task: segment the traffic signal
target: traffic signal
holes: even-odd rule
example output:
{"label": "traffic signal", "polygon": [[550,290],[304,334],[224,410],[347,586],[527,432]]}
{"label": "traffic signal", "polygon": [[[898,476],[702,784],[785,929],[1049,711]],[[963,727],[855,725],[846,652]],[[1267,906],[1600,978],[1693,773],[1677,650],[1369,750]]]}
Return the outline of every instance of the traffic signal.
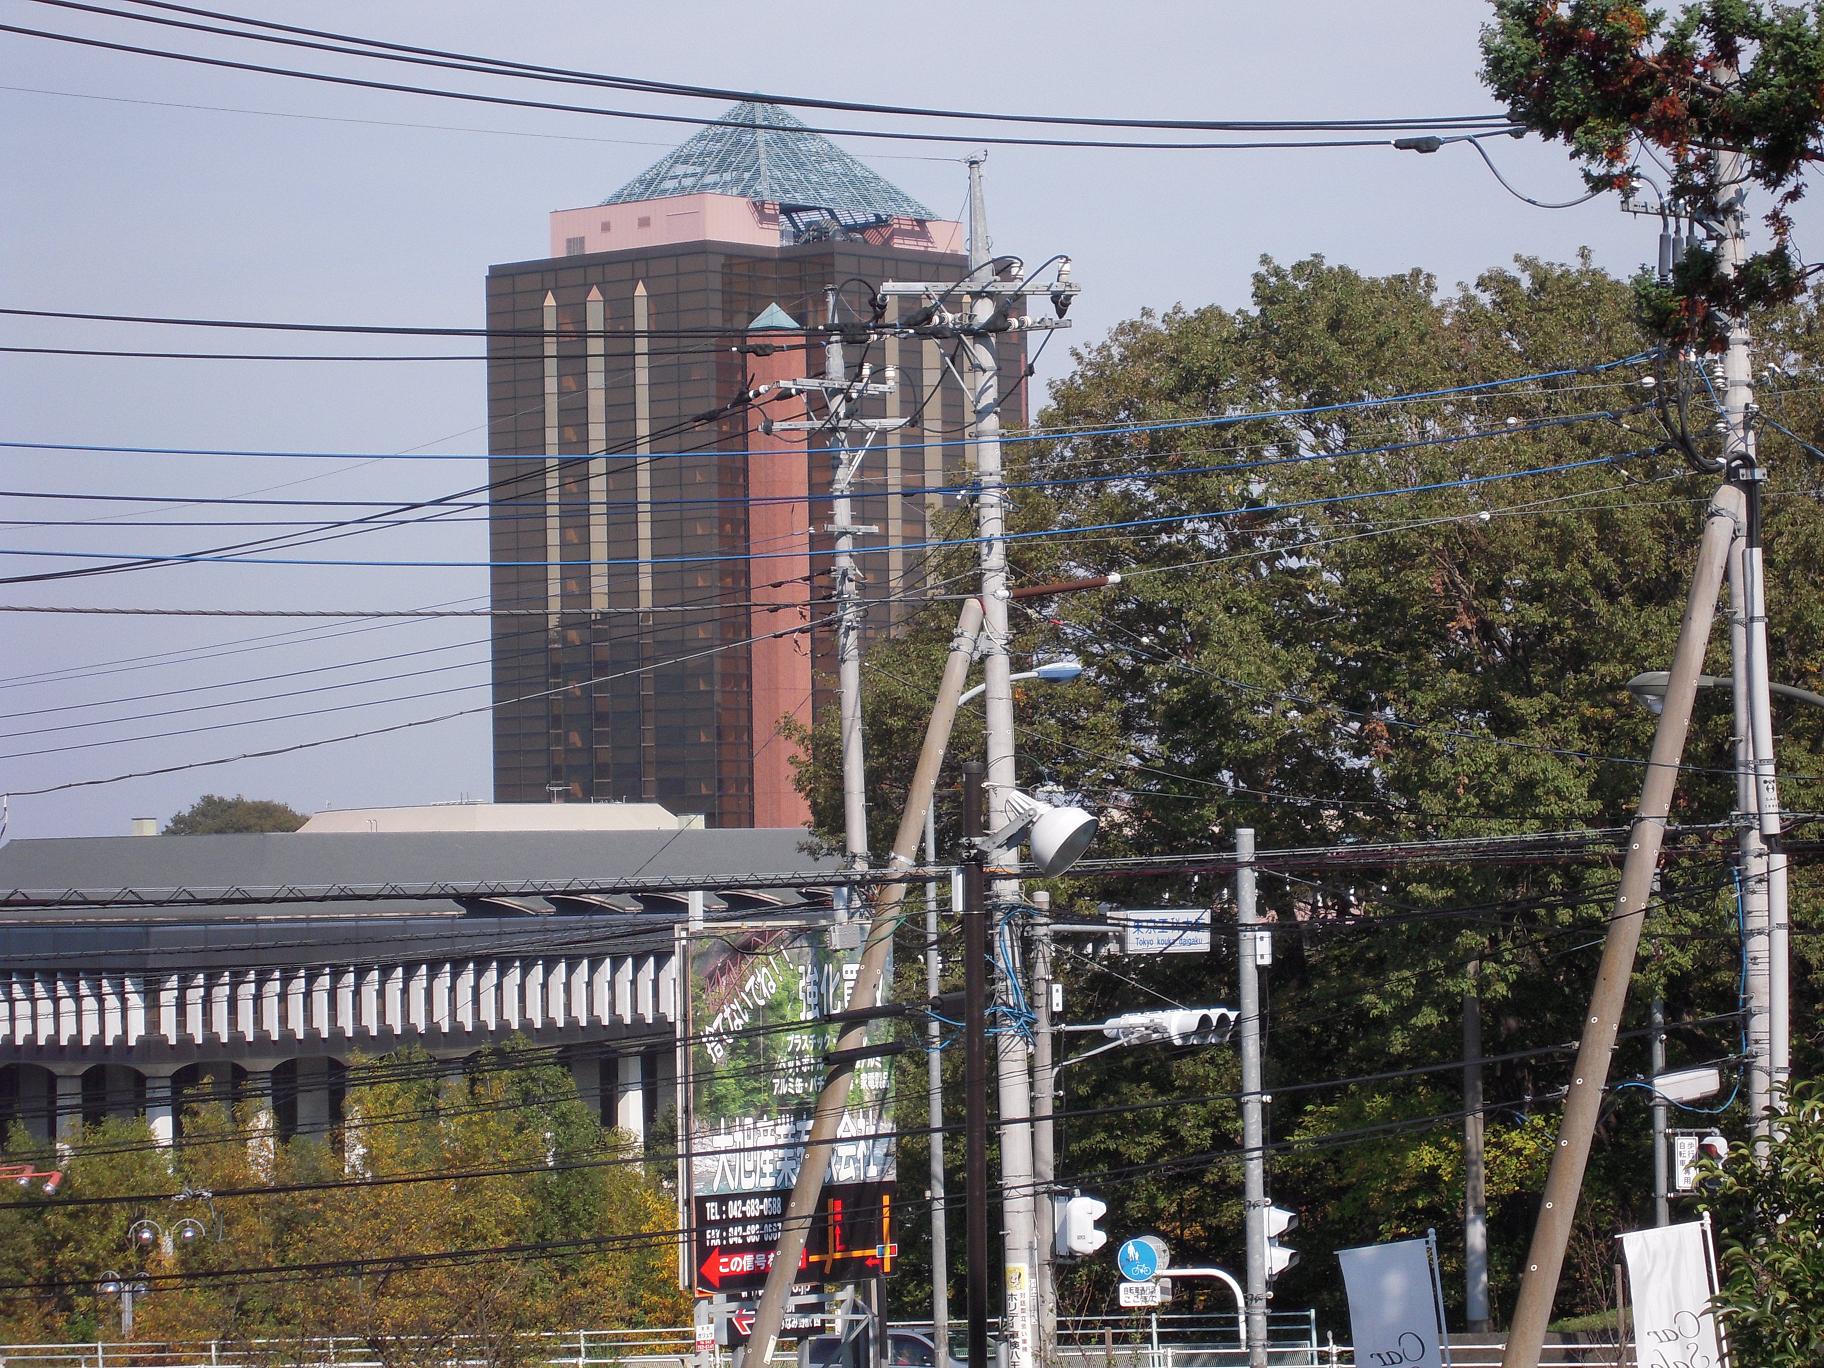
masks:
{"label": "traffic signal", "polygon": [[1075,1195],[1058,1202],[1054,1250],[1061,1256],[1078,1256],[1094,1254],[1108,1241],[1107,1233],[1098,1228],[1097,1223],[1107,1210],[1106,1203],[1091,1196]]}
{"label": "traffic signal", "polygon": [[1228,1039],[1236,1019],[1236,1013],[1224,1008],[1204,1009],[1175,1009],[1164,1012],[1166,1033],[1173,1044],[1218,1044]]}
{"label": "traffic signal", "polygon": [[1296,1212],[1276,1206],[1268,1206],[1263,1213],[1266,1235],[1267,1276],[1270,1281],[1298,1262],[1298,1252],[1279,1244],[1280,1237],[1297,1227],[1298,1220]]}
{"label": "traffic signal", "polygon": [[1108,1020],[1101,1028],[1106,1036],[1129,1043],[1168,1042],[1175,1045],[1218,1044],[1226,1040],[1232,1031],[1236,1018],[1234,1010],[1221,1007],[1146,1010],[1120,1014]]}

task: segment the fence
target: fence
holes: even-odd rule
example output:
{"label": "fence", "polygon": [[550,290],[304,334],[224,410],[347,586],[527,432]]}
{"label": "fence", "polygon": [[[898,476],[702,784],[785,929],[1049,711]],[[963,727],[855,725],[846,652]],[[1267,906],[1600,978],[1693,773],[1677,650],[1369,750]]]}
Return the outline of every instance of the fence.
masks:
{"label": "fence", "polygon": [[[241,1342],[0,1345],[0,1368],[398,1368],[402,1364],[455,1368],[498,1368],[506,1361],[557,1368],[697,1368],[693,1331],[688,1327],[645,1330],[581,1330],[520,1336],[508,1353],[491,1352],[479,1342],[466,1354],[461,1341],[426,1341],[417,1353],[411,1341],[389,1341],[382,1355],[366,1340],[347,1338]],[[1061,1319],[1054,1368],[1248,1368],[1234,1315],[1164,1315],[1130,1316]],[[1269,1315],[1268,1354],[1269,1368],[1358,1368],[1351,1347],[1318,1332],[1313,1312],[1274,1312]],[[1539,1368],[1630,1368],[1634,1356],[1612,1339],[1578,1336],[1551,1336]],[[1497,1336],[1459,1336],[1451,1342],[1453,1368],[1499,1368],[1504,1345]],[[789,1351],[774,1363],[797,1363]]]}

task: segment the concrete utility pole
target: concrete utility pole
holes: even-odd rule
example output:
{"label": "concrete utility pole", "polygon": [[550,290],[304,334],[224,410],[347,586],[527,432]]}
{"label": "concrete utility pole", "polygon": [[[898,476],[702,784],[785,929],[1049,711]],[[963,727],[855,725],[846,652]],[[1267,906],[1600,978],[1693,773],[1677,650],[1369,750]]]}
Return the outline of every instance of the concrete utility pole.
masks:
{"label": "concrete utility pole", "polygon": [[1269,1202],[1266,1192],[1261,996],[1259,984],[1260,957],[1256,880],[1254,865],[1255,835],[1251,827],[1236,830],[1237,965],[1244,1161],[1245,1279],[1246,1327],[1250,1368],[1267,1368],[1268,1238],[1266,1219]]}
{"label": "concrete utility pole", "polygon": [[[972,329],[964,341],[974,421],[976,515],[984,621],[981,644],[987,765],[987,826],[998,832],[1008,821],[1007,801],[1016,784],[1005,529],[1005,497],[1000,436],[998,334],[980,330],[994,319],[998,305],[993,294],[971,292],[969,314]],[[1028,1048],[1020,1032],[1007,1028],[996,1034],[1002,1183],[1004,1279],[1003,1337],[1007,1347],[1007,1368],[1032,1368],[1035,1338],[1034,1264],[1036,1235]],[[968,162],[970,193],[969,260],[972,276],[999,277],[990,253],[980,156]],[[992,886],[993,904],[1002,909],[1017,901],[1021,890],[1016,879],[997,877]],[[1013,965],[1004,965],[997,998],[1001,1006],[1012,1009],[1018,997]],[[1016,861],[1010,850],[990,851],[988,862],[1001,869]]]}
{"label": "concrete utility pole", "polygon": [[[861,717],[861,631],[865,614],[860,592],[861,580],[854,556],[856,534],[877,530],[852,523],[850,495],[855,476],[875,435],[905,426],[906,419],[862,419],[852,413],[862,398],[889,395],[897,388],[897,375],[888,367],[882,382],[873,382],[871,368],[863,365],[860,375],[849,376],[844,350],[837,286],[825,289],[825,371],[823,377],[780,381],[780,394],[821,394],[826,406],[825,419],[773,423],[772,431],[823,435],[829,444],[832,467],[831,522],[826,530],[836,537],[831,570],[837,610],[839,709],[844,805],[845,848],[850,869],[866,869],[869,863],[865,793],[865,765]],[[858,447],[851,446],[849,439],[854,432],[866,434]]]}
{"label": "concrete utility pole", "polygon": [[[1736,796],[1734,802],[1743,933],[1744,1025],[1746,1102],[1755,1137],[1756,1151],[1764,1157],[1769,1135],[1767,1120],[1772,1078],[1772,987],[1768,852],[1760,830],[1757,814],[1758,794],[1753,771],[1752,708],[1748,661],[1749,590],[1745,560],[1745,538],[1738,538],[1731,546],[1726,573],[1731,602],[1729,623],[1732,661],[1733,751]],[[1742,487],[1752,512],[1759,486],[1750,482]]]}
{"label": "concrete utility pole", "polygon": [[[915,335],[958,336],[966,357],[966,384],[971,400],[983,620],[979,653],[983,661],[987,771],[987,828],[996,833],[1008,824],[1008,800],[1015,787],[1008,586],[999,408],[1002,398],[997,346],[1001,333],[1069,326],[1063,315],[1079,287],[1068,282],[1068,261],[1062,263],[1057,281],[1042,285],[1026,279],[1019,259],[991,255],[982,185],[982,157],[970,158],[970,270],[962,282],[886,282],[880,287],[883,297],[919,296],[925,303],[896,326]],[[1016,1031],[997,1036],[1002,1170],[1004,1308],[1001,1328],[1007,1348],[1006,1368],[1033,1368],[1034,1318],[1035,1211],[1030,1110],[1032,1087],[1025,1042]],[[1030,297],[1050,297],[1059,317],[1042,321],[1021,316],[1015,307]],[[995,879],[990,902],[1002,907],[1019,900],[1019,882],[1003,876]],[[1002,849],[988,852],[987,863],[998,870],[1014,865],[1012,853]],[[967,315],[961,318],[945,309],[945,301],[959,294],[968,297]],[[1014,1001],[1011,983],[1002,982],[1002,1002]]]}
{"label": "concrete utility pole", "polygon": [[1708,508],[1684,615],[1622,872],[1616,905],[1608,924],[1603,953],[1565,1102],[1561,1126],[1526,1262],[1502,1368],[1538,1368],[1542,1349],[1606,1082],[1661,847],[1696,690],[1731,543],[1744,524],[1746,501],[1740,487],[1730,482],[1717,490]]}
{"label": "concrete utility pole", "polygon": [[[857,1054],[866,1043],[867,1020],[858,1017],[842,1026],[836,1045],[835,1056],[816,1102],[801,1164],[782,1219],[779,1241],[757,1304],[749,1345],[742,1351],[738,1367],[764,1368],[773,1355],[793,1283],[802,1264],[807,1239],[829,1168],[830,1153],[848,1097]],[[898,871],[912,867],[981,626],[981,605],[973,598],[964,603],[936,696],[888,865]],[[850,1000],[855,1007],[871,1006],[882,997],[885,971],[905,883],[882,885],[875,899]]]}

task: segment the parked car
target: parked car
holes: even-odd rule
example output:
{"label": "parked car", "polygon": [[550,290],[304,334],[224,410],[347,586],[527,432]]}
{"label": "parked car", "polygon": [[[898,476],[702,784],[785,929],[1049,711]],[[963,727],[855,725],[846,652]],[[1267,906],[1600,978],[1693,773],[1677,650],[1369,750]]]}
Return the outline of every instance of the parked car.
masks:
{"label": "parked car", "polygon": [[[799,1368],[874,1368],[871,1356],[871,1335],[864,1325],[847,1337],[829,1334],[808,1337],[799,1343]],[[910,1329],[891,1329],[888,1333],[888,1363],[894,1368],[967,1368],[966,1356],[958,1352],[962,1347],[957,1336],[951,1336],[950,1353],[941,1360],[930,1332]]]}

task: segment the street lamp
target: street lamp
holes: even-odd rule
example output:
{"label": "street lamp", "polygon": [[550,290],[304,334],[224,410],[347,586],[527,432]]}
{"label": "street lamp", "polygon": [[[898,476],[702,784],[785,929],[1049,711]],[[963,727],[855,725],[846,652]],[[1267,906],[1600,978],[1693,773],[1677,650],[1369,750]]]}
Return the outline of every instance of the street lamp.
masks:
{"label": "street lamp", "polygon": [[[1626,686],[1631,695],[1650,712],[1657,716],[1662,710],[1669,676],[1667,671],[1648,671],[1638,674],[1627,682]],[[1795,686],[1770,682],[1768,687],[1771,694],[1824,709],[1824,695]],[[1695,681],[1698,688],[1732,687],[1733,681],[1728,678],[1700,674]]]}
{"label": "street lamp", "polygon": [[131,1339],[133,1333],[134,1307],[135,1298],[145,1296],[149,1291],[149,1284],[142,1279],[123,1278],[116,1272],[110,1270],[105,1272],[97,1286],[98,1293],[104,1296],[112,1296],[118,1299],[120,1335],[123,1340]]}
{"label": "street lamp", "polygon": [[129,1228],[127,1237],[130,1246],[147,1252],[155,1248],[168,1255],[175,1249],[187,1249],[196,1245],[208,1233],[208,1227],[200,1220],[190,1217],[183,1218],[168,1227],[151,1218],[142,1217],[134,1221]]}
{"label": "street lamp", "polygon": [[36,1170],[31,1163],[0,1164],[0,1181],[13,1181],[23,1188],[29,1188],[37,1184],[45,1196],[54,1196],[59,1190],[65,1175],[59,1170]]}
{"label": "street lamp", "polygon": [[[1044,682],[1067,682],[1075,679],[1083,672],[1081,662],[1074,658],[1064,658],[1058,660],[1041,663],[1031,670],[1012,673],[1009,677],[1009,683],[1036,680]],[[981,696],[987,687],[984,682],[965,690],[958,700],[959,707]]]}

